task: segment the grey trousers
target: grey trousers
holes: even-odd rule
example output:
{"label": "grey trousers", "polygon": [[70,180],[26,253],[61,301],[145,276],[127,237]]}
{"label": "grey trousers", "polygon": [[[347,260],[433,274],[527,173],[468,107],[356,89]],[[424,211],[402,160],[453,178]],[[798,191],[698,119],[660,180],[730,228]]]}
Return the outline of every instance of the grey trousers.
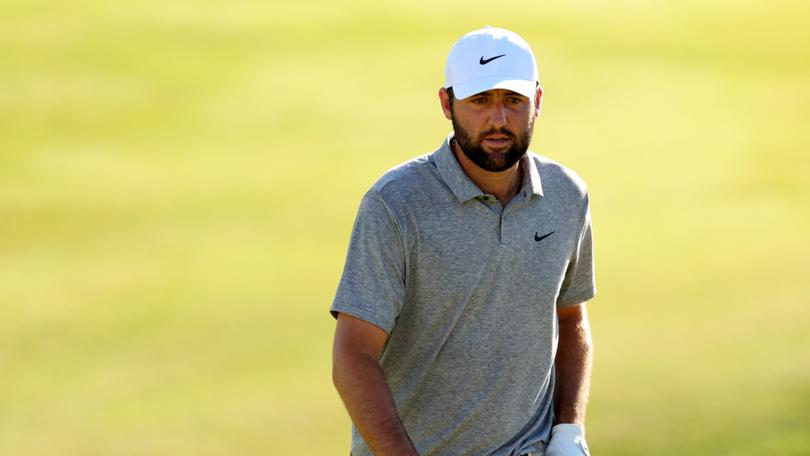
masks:
{"label": "grey trousers", "polygon": [[541,451],[526,453],[525,453],[520,456],[544,456],[545,452],[541,450]]}

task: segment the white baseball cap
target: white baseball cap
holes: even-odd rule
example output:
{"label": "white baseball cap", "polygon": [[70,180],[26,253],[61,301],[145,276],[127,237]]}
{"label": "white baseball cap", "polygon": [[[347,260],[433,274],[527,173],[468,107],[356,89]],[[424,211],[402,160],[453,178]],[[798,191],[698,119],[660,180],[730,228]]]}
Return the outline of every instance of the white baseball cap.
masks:
{"label": "white baseball cap", "polygon": [[539,79],[535,58],[528,44],[518,35],[508,30],[487,26],[464,35],[454,44],[447,58],[445,88],[452,87],[455,98],[462,99],[481,92],[493,89],[507,89],[530,98],[534,96]]}

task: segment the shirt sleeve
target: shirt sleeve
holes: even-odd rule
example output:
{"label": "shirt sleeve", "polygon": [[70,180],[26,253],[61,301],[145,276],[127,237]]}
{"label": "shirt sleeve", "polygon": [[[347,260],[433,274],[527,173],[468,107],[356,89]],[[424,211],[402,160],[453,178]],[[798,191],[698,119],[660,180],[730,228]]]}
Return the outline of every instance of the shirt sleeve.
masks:
{"label": "shirt sleeve", "polygon": [[566,307],[582,303],[592,298],[596,293],[595,279],[593,245],[592,229],[590,211],[586,201],[586,210],[583,224],[578,241],[570,259],[557,301],[557,307]]}
{"label": "shirt sleeve", "polygon": [[397,223],[381,196],[371,189],[364,197],[360,205],[351,236],[350,243],[341,279],[330,311],[334,317],[343,312],[364,320],[390,333],[403,304],[405,293],[405,259],[401,232]]}

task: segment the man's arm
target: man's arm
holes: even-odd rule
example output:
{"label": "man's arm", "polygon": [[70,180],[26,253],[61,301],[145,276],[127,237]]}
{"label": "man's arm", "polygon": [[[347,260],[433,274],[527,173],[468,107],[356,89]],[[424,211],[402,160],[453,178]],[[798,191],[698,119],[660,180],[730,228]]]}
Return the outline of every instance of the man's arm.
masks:
{"label": "man's arm", "polygon": [[387,339],[387,334],[380,328],[372,324],[344,313],[339,313],[333,347],[333,382],[354,424],[373,452],[378,455],[407,456],[418,455],[400,420],[386,379],[379,363],[383,348]]}
{"label": "man's arm", "polygon": [[556,375],[555,408],[556,422],[577,424],[584,429],[586,408],[588,400],[592,362],[592,344],[591,331],[584,303],[577,305],[557,309],[559,321],[559,342],[555,362]]}

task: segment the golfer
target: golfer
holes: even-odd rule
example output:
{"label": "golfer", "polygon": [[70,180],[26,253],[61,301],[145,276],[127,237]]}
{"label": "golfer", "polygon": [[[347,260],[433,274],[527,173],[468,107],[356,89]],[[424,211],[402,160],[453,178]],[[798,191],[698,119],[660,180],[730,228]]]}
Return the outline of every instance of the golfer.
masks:
{"label": "golfer", "polygon": [[595,295],[590,211],[586,185],[574,172],[552,160],[527,151],[543,95],[533,52],[523,39],[509,30],[488,27],[465,34],[451,49],[446,64],[446,82],[437,95],[446,118],[452,121],[453,131],[434,152],[406,162],[385,173],[363,197],[353,229],[344,270],[330,311],[337,319],[333,356],[333,380],[353,422],[352,456],[381,455],[547,455],[588,455],[584,427],[592,358],[591,333],[584,303]]}

